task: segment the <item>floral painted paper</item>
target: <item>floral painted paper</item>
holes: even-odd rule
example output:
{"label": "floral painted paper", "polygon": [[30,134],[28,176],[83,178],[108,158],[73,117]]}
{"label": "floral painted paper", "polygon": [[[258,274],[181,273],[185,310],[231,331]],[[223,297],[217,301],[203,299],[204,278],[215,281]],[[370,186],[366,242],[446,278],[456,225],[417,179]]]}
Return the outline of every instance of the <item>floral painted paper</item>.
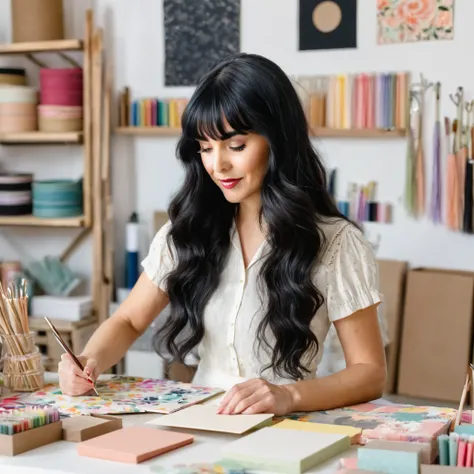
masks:
{"label": "floral painted paper", "polygon": [[449,40],[454,38],[454,0],[377,0],[377,37],[378,44],[383,44],[437,40]]}
{"label": "floral painted paper", "polygon": [[51,384],[46,386],[41,390],[27,396],[17,395],[0,401],[0,410],[5,409],[20,408],[26,406],[55,406],[63,416],[71,416],[89,414],[112,414],[143,413],[147,412],[164,414],[168,414],[181,409],[204,401],[224,391],[220,389],[205,387],[168,380],[149,379],[145,378],[116,376],[111,379],[97,382],[96,387],[100,397],[94,396],[74,397],[63,395],[57,384]]}
{"label": "floral painted paper", "polygon": [[[371,440],[383,440],[427,443],[432,445],[431,457],[433,461],[437,454],[437,445],[435,441],[439,435],[448,433],[457,413],[455,409],[440,407],[403,405],[383,405],[372,403],[366,403],[349,407],[325,411],[306,413],[296,413],[281,417],[274,418],[274,423],[287,418],[298,421],[349,426],[362,429],[361,444],[365,445]],[[472,423],[471,410],[463,412],[462,423]]]}

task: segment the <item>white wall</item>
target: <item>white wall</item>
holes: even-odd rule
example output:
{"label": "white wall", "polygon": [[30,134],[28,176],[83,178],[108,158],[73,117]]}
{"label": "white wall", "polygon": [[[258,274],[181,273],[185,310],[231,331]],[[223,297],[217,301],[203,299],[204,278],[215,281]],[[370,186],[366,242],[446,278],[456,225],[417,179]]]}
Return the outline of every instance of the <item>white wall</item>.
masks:
{"label": "white wall", "polygon": [[[474,2],[470,0],[456,0],[455,39],[451,41],[380,46],[376,44],[375,0],[359,0],[358,37],[358,50],[298,52],[297,0],[242,0],[241,33],[241,51],[260,53],[277,62],[289,75],[349,72],[408,70],[416,77],[421,72],[430,80],[442,82],[442,113],[454,117],[455,111],[447,95],[459,85],[464,85],[467,99],[474,98],[474,68],[470,59],[474,33],[468,18],[474,18]],[[320,139],[315,142],[328,165],[339,168],[338,189],[343,194],[348,180],[363,183],[373,179],[379,183],[379,199],[396,204],[393,225],[369,224],[367,228],[371,241],[381,235],[379,257],[405,259],[412,264],[474,270],[474,237],[450,232],[425,220],[413,221],[406,216],[402,204],[405,170],[405,140],[341,139]],[[110,0],[90,1],[64,0],[67,11],[66,26],[69,37],[81,35],[84,8],[96,2],[96,20],[106,27],[107,46],[113,63],[115,86],[117,90],[128,84],[135,96],[190,96],[193,88],[164,88],[164,43],[162,23],[162,2],[154,0]],[[121,269],[123,237],[123,224],[132,210],[138,211],[144,223],[144,250],[151,235],[152,211],[165,209],[171,193],[180,182],[182,172],[174,157],[175,138],[146,138],[114,137],[112,159],[116,230],[117,263]],[[27,153],[24,149],[0,148],[0,160],[10,168],[28,167],[43,175],[68,173],[75,177],[80,169],[80,159],[67,149],[47,147]],[[18,242],[42,252],[56,251],[67,242],[50,236],[69,234],[73,231],[23,230],[8,230],[9,235],[20,236]],[[0,0],[0,40],[9,39],[9,0]],[[84,246],[70,262],[85,274],[89,268],[88,245]],[[433,103],[428,103],[427,128],[427,156],[430,157]],[[0,241],[0,258],[8,255],[9,249]]]}

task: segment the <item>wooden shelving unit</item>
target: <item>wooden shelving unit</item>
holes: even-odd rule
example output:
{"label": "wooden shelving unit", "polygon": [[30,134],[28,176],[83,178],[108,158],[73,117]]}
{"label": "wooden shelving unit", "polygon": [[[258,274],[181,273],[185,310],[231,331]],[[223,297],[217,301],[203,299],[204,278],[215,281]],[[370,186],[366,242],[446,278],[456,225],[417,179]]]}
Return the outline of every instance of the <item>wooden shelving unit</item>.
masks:
{"label": "wooden shelving unit", "polygon": [[[336,137],[343,138],[393,138],[406,136],[406,130],[402,129],[391,130],[367,129],[340,129],[324,128],[315,128],[311,133],[311,136],[326,138]],[[143,136],[178,136],[182,133],[180,128],[161,127],[136,127],[130,126],[128,127],[119,127],[115,129],[115,133],[120,135]]]}
{"label": "wooden shelving unit", "polygon": [[30,215],[25,215],[23,216],[0,216],[0,226],[44,227],[69,228],[77,228],[84,227],[84,216],[61,218],[41,218]]}
{"label": "wooden shelving unit", "polygon": [[[83,71],[84,98],[83,102],[84,126],[82,132],[48,133],[37,131],[21,133],[0,133],[0,145],[83,145],[83,215],[69,218],[40,218],[33,216],[0,216],[0,227],[7,226],[17,227],[74,228],[80,229],[61,256],[61,260],[67,259],[88,235],[92,234],[93,249],[91,258],[92,266],[91,288],[93,301],[93,315],[99,323],[107,318],[109,301],[105,300],[106,294],[105,287],[107,278],[104,274],[104,262],[108,249],[102,226],[105,217],[104,188],[110,189],[109,157],[104,157],[107,153],[102,146],[109,138],[109,134],[103,132],[103,122],[110,117],[103,117],[105,104],[103,83],[104,67],[103,30],[94,26],[93,12],[90,8],[86,13],[84,39],[68,39],[64,40],[28,43],[0,44],[0,55],[22,55],[40,67],[48,67],[43,61],[36,58],[39,53],[52,53],[57,55],[72,67],[81,67]],[[74,51],[81,52],[83,60],[81,65],[65,53]]]}
{"label": "wooden shelving unit", "polygon": [[6,44],[0,44],[0,54],[5,55],[23,55],[37,53],[52,53],[56,52],[79,51],[84,50],[84,41],[79,39],[67,39],[61,40],[35,42],[29,42]]}
{"label": "wooden shelving unit", "polygon": [[153,127],[139,127],[129,126],[127,127],[119,127],[115,129],[115,133],[121,135],[144,136],[178,136],[182,133],[180,128],[164,127],[159,126]]}
{"label": "wooden shelving unit", "polygon": [[315,128],[312,132],[312,136],[324,138],[336,137],[343,138],[387,138],[406,137],[406,130],[402,129],[353,129],[342,129],[326,128]]}
{"label": "wooden shelving unit", "polygon": [[48,133],[37,131],[32,132],[12,133],[0,133],[0,144],[16,144],[20,145],[25,144],[79,144],[83,143],[83,132]]}

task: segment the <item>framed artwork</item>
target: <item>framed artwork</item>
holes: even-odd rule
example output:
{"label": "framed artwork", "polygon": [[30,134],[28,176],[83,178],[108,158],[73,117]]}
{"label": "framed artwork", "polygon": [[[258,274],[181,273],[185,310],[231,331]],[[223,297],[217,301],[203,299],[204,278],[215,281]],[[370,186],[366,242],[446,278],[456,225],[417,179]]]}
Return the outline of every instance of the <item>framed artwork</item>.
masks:
{"label": "framed artwork", "polygon": [[299,0],[299,50],[321,50],[332,49],[357,48],[357,0]]}
{"label": "framed artwork", "polygon": [[240,51],[240,0],[201,0],[197,1],[183,0],[164,0],[165,62],[165,86],[194,86],[212,65],[229,55],[234,54]]}
{"label": "framed artwork", "polygon": [[377,0],[377,44],[387,44],[422,41],[443,40],[449,40],[454,38],[454,0]]}

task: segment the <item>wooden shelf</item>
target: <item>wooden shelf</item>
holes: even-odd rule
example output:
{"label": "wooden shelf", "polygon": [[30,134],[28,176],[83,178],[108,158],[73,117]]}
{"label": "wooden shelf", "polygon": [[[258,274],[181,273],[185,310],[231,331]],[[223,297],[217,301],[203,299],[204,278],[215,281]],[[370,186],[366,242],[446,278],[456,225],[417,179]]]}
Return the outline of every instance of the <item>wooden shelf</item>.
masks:
{"label": "wooden shelf", "polygon": [[115,129],[115,133],[123,135],[149,136],[179,136],[181,133],[181,128],[176,128],[160,126],[148,127],[137,127],[129,126],[127,127],[119,127]]}
{"label": "wooden shelf", "polygon": [[12,226],[35,227],[44,227],[67,228],[75,228],[84,227],[84,217],[82,216],[63,218],[41,218],[30,215],[26,215],[22,216],[0,216],[0,226]]}
{"label": "wooden shelf", "polygon": [[83,137],[83,132],[77,132],[51,133],[36,131],[31,132],[5,133],[0,133],[0,143],[7,144],[77,144],[82,143]]}
{"label": "wooden shelf", "polygon": [[83,41],[76,39],[66,39],[64,40],[36,42],[28,42],[5,44],[0,44],[0,54],[28,54],[44,52],[80,51],[84,49]]}
{"label": "wooden shelf", "polygon": [[[406,130],[402,129],[391,130],[379,129],[335,129],[322,127],[320,128],[316,128],[311,132],[311,136],[319,137],[362,138],[379,138],[402,137],[406,136]],[[114,131],[118,134],[124,135],[145,136],[178,136],[182,133],[180,128],[161,127],[119,127]]]}
{"label": "wooden shelf", "polygon": [[407,133],[405,129],[397,129],[391,130],[379,129],[338,129],[320,127],[313,129],[312,136],[325,138],[329,137],[352,138],[380,138],[401,137],[405,137]]}

